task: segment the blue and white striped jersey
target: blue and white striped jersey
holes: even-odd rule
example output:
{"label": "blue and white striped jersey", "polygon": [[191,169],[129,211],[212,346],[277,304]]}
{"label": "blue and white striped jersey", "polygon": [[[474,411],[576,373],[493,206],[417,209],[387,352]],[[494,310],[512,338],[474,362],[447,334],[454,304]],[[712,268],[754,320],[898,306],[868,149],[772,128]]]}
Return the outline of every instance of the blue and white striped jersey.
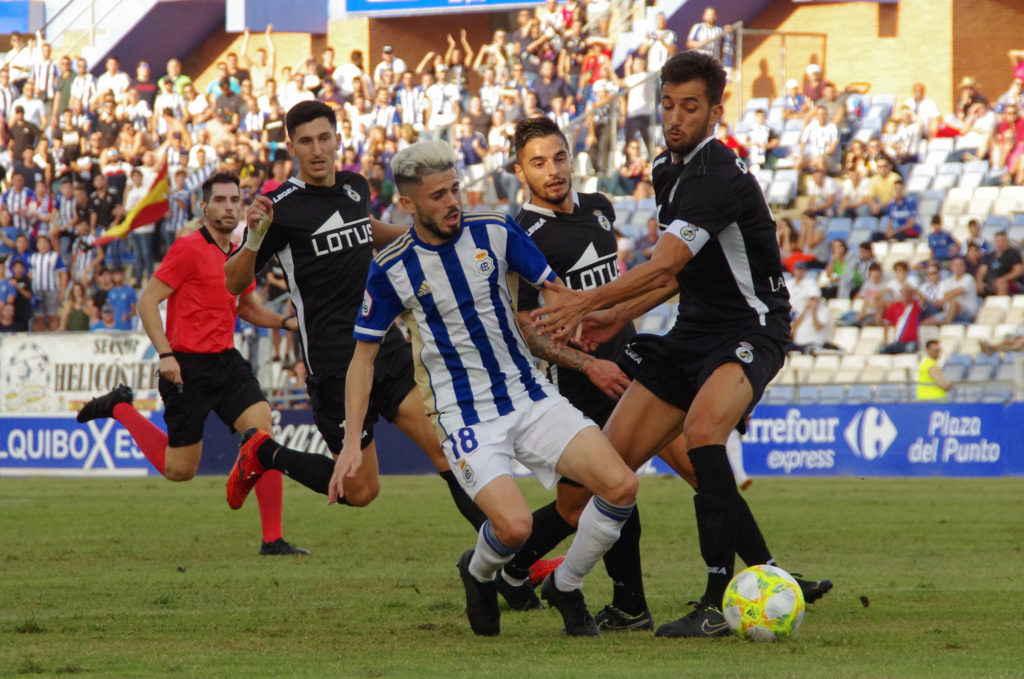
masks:
{"label": "blue and white striped jersey", "polygon": [[515,320],[514,300],[507,275],[515,273],[536,286],[556,277],[539,250],[516,222],[501,212],[478,212],[463,215],[461,235],[437,247],[421,241],[412,229],[378,254],[369,270],[363,305],[353,333],[357,340],[379,343],[396,317],[402,315],[412,337],[417,380],[427,411],[446,434],[512,412],[526,403],[558,393],[535,366]]}

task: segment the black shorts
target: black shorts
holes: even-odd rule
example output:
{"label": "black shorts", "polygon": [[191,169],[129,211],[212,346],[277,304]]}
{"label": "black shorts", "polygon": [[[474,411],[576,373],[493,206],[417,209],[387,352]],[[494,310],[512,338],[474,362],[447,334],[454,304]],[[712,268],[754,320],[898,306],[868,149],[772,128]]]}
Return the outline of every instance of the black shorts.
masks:
{"label": "black shorts", "polygon": [[765,388],[781,368],[785,359],[786,339],[761,330],[752,330],[729,333],[695,333],[675,329],[665,336],[640,335],[624,349],[623,363],[629,363],[631,376],[660,399],[684,411],[688,411],[699,390],[715,370],[723,364],[736,363],[742,367],[751,385],[753,396],[736,428],[743,434],[745,418],[762,397]]}
{"label": "black shorts", "polygon": [[[416,386],[411,348],[407,343],[395,351],[377,357],[374,364],[374,378],[363,428],[361,443],[363,450],[374,440],[373,426],[381,416],[391,423],[395,416],[401,403]],[[307,376],[307,390],[311,400],[315,423],[330,451],[336,455],[343,448],[345,418],[345,372],[327,372],[320,374]]]}
{"label": "black shorts", "polygon": [[234,431],[233,425],[241,414],[254,404],[266,401],[251,366],[236,349],[213,354],[200,354],[174,353],[181,368],[183,387],[180,394],[176,385],[161,376],[158,383],[158,388],[164,403],[164,417],[168,432],[168,446],[173,447],[189,446],[202,441],[205,422],[211,410]]}

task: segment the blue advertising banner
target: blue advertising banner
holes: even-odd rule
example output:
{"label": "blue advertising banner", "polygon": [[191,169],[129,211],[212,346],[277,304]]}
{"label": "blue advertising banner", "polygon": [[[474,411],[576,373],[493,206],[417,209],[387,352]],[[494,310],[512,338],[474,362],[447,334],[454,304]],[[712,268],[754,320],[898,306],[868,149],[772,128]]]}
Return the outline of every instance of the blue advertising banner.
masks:
{"label": "blue advertising banner", "polygon": [[539,3],[535,0],[375,0],[346,0],[346,14],[357,16],[381,16],[396,15],[405,16],[421,14],[437,14],[453,11],[492,11],[525,7],[536,7]]}
{"label": "blue advertising banner", "polygon": [[[104,476],[114,477],[158,475],[121,424],[109,418],[79,425],[73,413],[48,415],[0,415],[0,477],[23,476],[59,476],[63,477]],[[374,429],[381,474],[415,474],[436,473],[436,469],[425,454],[397,428],[382,420]],[[308,410],[273,411],[274,438],[286,446],[304,451],[330,455],[329,451],[313,422],[312,412]],[[205,425],[200,474],[229,474],[237,456],[239,437],[211,413]],[[161,412],[152,412],[148,416],[157,426],[166,429]]]}
{"label": "blue advertising banner", "polygon": [[[742,440],[745,469],[750,476],[832,476],[897,477],[932,476],[963,477],[1024,475],[1024,443],[1021,438],[1021,423],[1024,419],[1024,402],[1007,406],[992,404],[923,404],[919,403],[849,406],[757,406]],[[653,473],[668,473],[667,465],[655,458],[650,468]]]}

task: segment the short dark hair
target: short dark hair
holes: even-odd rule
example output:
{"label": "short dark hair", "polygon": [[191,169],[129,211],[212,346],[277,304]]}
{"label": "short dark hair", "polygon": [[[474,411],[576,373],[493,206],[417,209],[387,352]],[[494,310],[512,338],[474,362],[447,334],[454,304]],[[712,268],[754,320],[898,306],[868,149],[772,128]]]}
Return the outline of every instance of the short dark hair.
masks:
{"label": "short dark hair", "polygon": [[202,201],[208,203],[212,195],[213,186],[217,184],[225,184],[230,183],[240,188],[240,181],[238,175],[232,172],[226,172],[222,171],[214,174],[204,181],[202,185]]}
{"label": "short dark hair", "polygon": [[695,51],[687,51],[676,54],[666,61],[661,70],[661,76],[662,88],[666,85],[675,85],[698,80],[703,82],[710,107],[721,103],[726,81],[726,74],[720,63],[711,56]]}
{"label": "short dark hair", "polygon": [[557,135],[565,147],[569,150],[569,144],[564,134],[554,121],[546,117],[530,118],[521,120],[516,124],[513,139],[513,144],[517,161],[528,142],[534,139]]}
{"label": "short dark hair", "polygon": [[926,350],[939,343],[939,339],[931,339],[926,342],[925,346]]}
{"label": "short dark hair", "polygon": [[289,139],[292,139],[298,126],[311,122],[319,118],[324,118],[328,120],[333,131],[336,119],[333,109],[323,102],[313,101],[303,101],[292,107],[288,112],[286,118],[286,128]]}
{"label": "short dark hair", "polygon": [[881,265],[877,262],[872,262],[868,267],[868,271],[881,271]]}

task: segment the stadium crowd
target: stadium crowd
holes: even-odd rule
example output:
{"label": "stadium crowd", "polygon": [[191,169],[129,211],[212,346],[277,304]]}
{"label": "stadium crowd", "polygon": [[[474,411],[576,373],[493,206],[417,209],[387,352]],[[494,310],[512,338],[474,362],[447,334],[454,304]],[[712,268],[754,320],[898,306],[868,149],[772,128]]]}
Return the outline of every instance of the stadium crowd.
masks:
{"label": "stadium crowd", "polygon": [[[246,30],[239,53],[228,53],[210,82],[194,82],[176,58],[167,62],[160,77],[147,61],[125,66],[110,55],[99,78],[92,76],[84,59],[55,55],[41,37],[14,36],[0,72],[0,173],[4,182],[0,213],[0,331],[127,330],[136,327],[136,294],[175,238],[198,226],[199,185],[218,168],[239,173],[246,200],[279,186],[293,174],[283,121],[291,105],[314,98],[334,107],[342,145],[338,167],[362,173],[370,182],[373,215],[400,224],[412,222],[396,205],[390,158],[417,139],[446,139],[455,147],[469,210],[490,204],[513,213],[521,198],[519,182],[508,163],[513,125],[524,117],[548,115],[574,140],[598,191],[639,201],[651,200],[650,163],[664,148],[655,136],[658,112],[657,71],[677,49],[699,49],[719,58],[728,71],[733,65],[732,32],[709,7],[684,40],[666,27],[665,15],[652,10],[650,31],[617,69],[611,59],[621,21],[603,0],[548,0],[533,10],[519,10],[513,31],[495,30],[490,42],[473,47],[463,29],[424,55],[402,54],[400,46],[386,46],[376,57],[353,50],[344,62],[331,46],[290,66],[277,63],[272,25],[256,38]],[[960,138],[947,161],[987,161],[986,182],[1019,184],[1024,180],[1023,51],[1012,51],[1008,90],[992,101],[971,77],[963,79],[956,108],[945,114],[917,83],[905,103],[885,109],[881,127],[863,135],[869,112],[868,84],[837,87],[816,63],[809,64],[802,83],[791,80],[774,104],[750,111],[734,126],[720,125],[718,135],[757,171],[791,168],[800,174],[796,193],[808,198],[800,214],[779,220],[779,249],[793,278],[797,346],[827,346],[819,298],[850,297],[864,301],[841,321],[850,324],[969,323],[977,312],[981,295],[1019,293],[1024,287],[1020,249],[1002,233],[988,241],[972,223],[969,240],[957,241],[938,215],[920,214],[921,196],[908,188],[910,170],[929,139]],[[159,223],[131,230],[129,238],[95,246],[106,230],[120,223],[145,197],[166,162],[170,210]],[[917,240],[925,228],[932,255],[920,267],[901,260],[882,272],[871,242]],[[653,218],[642,233],[621,236],[620,268],[644,261],[659,233]],[[828,238],[829,218],[881,217],[864,243]],[[283,277],[271,267],[261,281],[263,298],[283,308],[289,302]],[[909,334],[893,340],[910,348]]]}

